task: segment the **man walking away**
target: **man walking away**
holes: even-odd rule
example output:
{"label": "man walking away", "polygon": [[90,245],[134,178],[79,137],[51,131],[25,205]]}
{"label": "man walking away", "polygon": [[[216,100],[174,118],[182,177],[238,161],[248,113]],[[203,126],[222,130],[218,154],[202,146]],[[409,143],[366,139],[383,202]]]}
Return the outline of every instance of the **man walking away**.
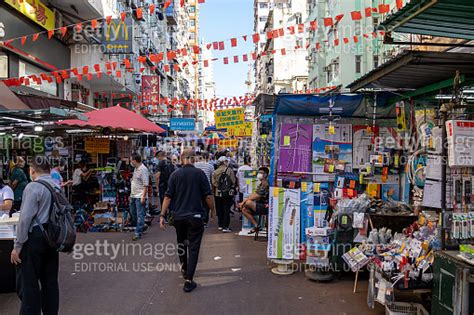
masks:
{"label": "man walking away", "polygon": [[230,223],[230,209],[234,203],[236,180],[234,172],[229,165],[228,157],[222,156],[218,160],[218,169],[214,173],[212,179],[212,184],[213,186],[218,218],[218,228],[223,231],[221,232],[228,233],[232,232],[229,227]]}
{"label": "man walking away", "polygon": [[168,186],[168,182],[171,175],[175,170],[175,166],[171,162],[171,161],[167,159],[165,151],[159,151],[156,155],[159,161],[158,167],[155,175],[155,179],[159,190],[160,203],[162,206]]}
{"label": "man walking away", "polygon": [[46,157],[37,155],[32,161],[30,168],[30,177],[34,180],[25,187],[16,238],[11,256],[11,262],[17,266],[17,290],[21,303],[20,314],[58,314],[59,306],[58,265],[58,252],[49,246],[38,224],[46,225],[48,221],[52,199],[51,193],[45,185],[35,182],[40,180],[48,183],[60,191],[60,187],[56,186],[50,175],[50,166]]}
{"label": "man walking away", "polygon": [[171,213],[171,220],[176,230],[177,238],[179,259],[182,266],[181,270],[185,281],[183,289],[186,292],[191,292],[198,286],[193,280],[198,261],[200,247],[204,230],[204,218],[206,214],[203,205],[204,198],[211,212],[211,218],[215,212],[213,199],[210,186],[204,172],[194,166],[196,154],[193,150],[188,149],[183,151],[181,158],[182,160],[182,167],[171,175],[168,189],[166,193],[160,216],[160,228],[165,229],[165,220],[171,201],[175,205]]}
{"label": "man walking away", "polygon": [[149,172],[146,166],[142,162],[141,156],[135,152],[131,157],[131,163],[134,168],[134,171],[131,184],[130,207],[130,210],[135,222],[137,223],[134,237],[131,239],[135,241],[141,239],[143,233],[146,211],[146,203],[148,194],[149,178]]}

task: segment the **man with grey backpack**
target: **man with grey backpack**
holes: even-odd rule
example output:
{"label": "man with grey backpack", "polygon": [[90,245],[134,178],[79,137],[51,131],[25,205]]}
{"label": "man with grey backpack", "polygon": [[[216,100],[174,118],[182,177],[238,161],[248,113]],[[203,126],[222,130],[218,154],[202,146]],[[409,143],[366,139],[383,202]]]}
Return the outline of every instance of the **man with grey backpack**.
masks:
{"label": "man with grey backpack", "polygon": [[60,187],[55,184],[50,175],[50,164],[45,156],[35,156],[32,161],[30,167],[30,175],[32,182],[27,185],[23,194],[23,201],[20,211],[20,216],[17,228],[17,235],[11,255],[11,262],[17,266],[17,292],[21,302],[20,314],[58,314],[59,308],[59,294],[58,277],[59,261],[58,252],[72,252],[76,236],[72,219],[71,208],[61,191]]}

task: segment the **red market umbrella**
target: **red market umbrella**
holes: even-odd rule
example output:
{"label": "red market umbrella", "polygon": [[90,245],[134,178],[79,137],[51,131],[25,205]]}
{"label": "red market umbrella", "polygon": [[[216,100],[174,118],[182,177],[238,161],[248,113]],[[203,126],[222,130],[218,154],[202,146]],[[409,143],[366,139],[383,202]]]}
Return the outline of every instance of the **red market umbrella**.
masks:
{"label": "red market umbrella", "polygon": [[90,112],[83,114],[88,118],[87,121],[77,120],[66,120],[58,122],[59,125],[64,125],[80,127],[96,127],[116,129],[120,130],[138,132],[154,133],[158,134],[166,132],[164,129],[142,116],[117,105],[117,106],[112,107]]}

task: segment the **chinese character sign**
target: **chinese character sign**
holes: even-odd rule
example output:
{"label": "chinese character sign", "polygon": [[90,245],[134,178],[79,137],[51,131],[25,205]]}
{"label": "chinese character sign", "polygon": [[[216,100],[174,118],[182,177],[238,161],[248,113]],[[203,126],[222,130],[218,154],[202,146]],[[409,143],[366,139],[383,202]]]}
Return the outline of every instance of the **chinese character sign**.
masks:
{"label": "chinese character sign", "polygon": [[215,117],[216,129],[231,129],[237,126],[244,124],[244,108],[235,108],[233,109],[219,110],[215,112]]}
{"label": "chinese character sign", "polygon": [[144,103],[159,103],[160,99],[160,80],[158,76],[154,76],[148,75],[150,76],[142,76],[142,99]]}
{"label": "chinese character sign", "polygon": [[39,0],[22,0],[24,1],[16,0],[5,0],[5,3],[11,6],[33,21],[47,30],[51,30],[55,29],[55,17],[54,12]]}
{"label": "chinese character sign", "polygon": [[219,144],[218,142],[219,148],[223,149],[230,148],[238,148],[239,143],[237,139],[221,139],[223,140],[219,140]]}
{"label": "chinese character sign", "polygon": [[244,123],[228,130],[228,132],[229,136],[240,137],[251,137],[252,135],[253,127],[253,123],[251,122],[244,122]]}

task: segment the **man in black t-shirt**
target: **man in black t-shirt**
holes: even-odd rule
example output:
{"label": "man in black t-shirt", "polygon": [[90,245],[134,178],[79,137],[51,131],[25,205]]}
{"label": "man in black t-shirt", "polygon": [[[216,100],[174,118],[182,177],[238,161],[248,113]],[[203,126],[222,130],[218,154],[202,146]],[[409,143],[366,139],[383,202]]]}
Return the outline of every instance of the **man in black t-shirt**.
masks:
{"label": "man in black t-shirt", "polygon": [[156,174],[155,175],[156,184],[157,184],[159,192],[160,204],[162,205],[164,200],[165,194],[168,188],[168,182],[171,175],[176,169],[169,159],[167,159],[165,151],[159,151],[156,155],[159,161]]}
{"label": "man in black t-shirt", "polygon": [[168,188],[166,192],[160,216],[160,228],[165,229],[165,220],[170,204],[173,203],[173,209],[170,211],[173,224],[176,230],[178,247],[178,253],[182,268],[182,272],[185,282],[183,289],[186,292],[190,292],[198,286],[193,280],[194,275],[197,265],[200,247],[204,229],[204,219],[206,215],[206,211],[203,205],[203,199],[207,203],[212,218],[215,213],[214,202],[210,185],[208,180],[204,172],[194,166],[196,154],[193,150],[184,150],[181,156],[182,162],[182,167],[174,172],[170,178]]}

